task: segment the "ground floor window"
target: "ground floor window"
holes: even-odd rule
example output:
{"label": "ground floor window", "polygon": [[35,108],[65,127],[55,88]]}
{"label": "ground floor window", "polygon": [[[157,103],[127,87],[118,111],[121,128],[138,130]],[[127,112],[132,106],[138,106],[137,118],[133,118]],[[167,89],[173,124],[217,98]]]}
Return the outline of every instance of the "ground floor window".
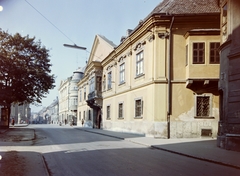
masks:
{"label": "ground floor window", "polygon": [[81,110],[79,113],[79,120],[81,120]]}
{"label": "ground floor window", "polygon": [[135,118],[142,118],[143,112],[143,103],[142,99],[135,99]]}
{"label": "ground floor window", "polygon": [[89,114],[87,115],[89,115],[88,120],[91,120],[91,110],[89,110]]}
{"label": "ground floor window", "polygon": [[107,116],[107,119],[110,119],[110,106],[111,105],[107,106],[106,110],[107,114],[106,112]]}
{"label": "ground floor window", "polygon": [[195,117],[198,118],[207,118],[211,117],[211,96],[209,95],[197,95],[195,98]]}
{"label": "ground floor window", "polygon": [[118,118],[123,118],[123,103],[119,103],[118,112]]}

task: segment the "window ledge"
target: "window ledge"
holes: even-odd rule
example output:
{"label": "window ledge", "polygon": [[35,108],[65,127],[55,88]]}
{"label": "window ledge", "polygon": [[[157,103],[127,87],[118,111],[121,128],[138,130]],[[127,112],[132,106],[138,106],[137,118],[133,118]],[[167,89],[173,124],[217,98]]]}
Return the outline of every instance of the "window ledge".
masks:
{"label": "window ledge", "polygon": [[124,120],[124,118],[122,117],[118,117],[118,120]]}
{"label": "window ledge", "polygon": [[111,118],[106,118],[106,120],[111,120]]}
{"label": "window ledge", "polygon": [[193,118],[198,119],[215,119],[215,117],[211,116],[207,117],[205,116],[196,116]]}
{"label": "window ledge", "polygon": [[136,75],[135,79],[137,79],[144,76],[145,74],[143,72],[142,74]]}
{"label": "window ledge", "polygon": [[120,83],[119,82],[118,86],[121,86],[125,84],[125,81]]}
{"label": "window ledge", "polygon": [[141,116],[136,116],[138,117],[134,117],[134,119],[143,119],[143,117]]}

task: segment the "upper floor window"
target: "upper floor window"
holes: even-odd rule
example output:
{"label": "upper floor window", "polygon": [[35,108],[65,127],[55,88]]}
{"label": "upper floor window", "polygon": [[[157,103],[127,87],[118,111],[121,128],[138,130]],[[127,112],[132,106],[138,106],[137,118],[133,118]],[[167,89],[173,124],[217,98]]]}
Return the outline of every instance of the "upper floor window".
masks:
{"label": "upper floor window", "polygon": [[188,45],[186,45],[186,67],[188,64]]}
{"label": "upper floor window", "polygon": [[86,100],[86,87],[84,87],[84,100]]}
{"label": "upper floor window", "polygon": [[228,11],[227,13],[228,9],[228,5],[229,4],[225,3],[222,8],[222,24],[221,28],[222,36],[222,41],[224,42],[226,41],[228,37],[227,26],[227,21]]}
{"label": "upper floor window", "polygon": [[80,90],[79,93],[79,101],[82,102],[82,90]]}
{"label": "upper floor window", "polygon": [[108,72],[108,79],[107,88],[110,89],[112,88],[112,72],[110,72],[112,71]]}
{"label": "upper floor window", "polygon": [[92,77],[89,81],[89,93],[96,91],[95,90],[95,77]]}
{"label": "upper floor window", "polygon": [[142,74],[143,74],[143,70],[144,72],[143,68],[144,64],[143,61],[144,63],[143,51],[142,51],[136,55],[136,76],[138,76]]}
{"label": "upper floor window", "polygon": [[219,54],[218,49],[220,45],[220,43],[218,42],[213,42],[211,43],[210,44],[210,64],[219,64],[220,62],[220,58]]}
{"label": "upper floor window", "polygon": [[97,84],[96,89],[99,91],[103,90],[102,89],[102,77],[101,76],[97,76]]}
{"label": "upper floor window", "polygon": [[204,64],[205,62],[205,43],[201,42],[202,43],[193,43],[193,64]]}
{"label": "upper floor window", "polygon": [[120,78],[119,83],[121,84],[125,82],[125,63],[123,63],[120,65],[120,69],[119,74],[120,77],[119,80]]}
{"label": "upper floor window", "polygon": [[106,76],[104,74],[102,82],[103,89],[102,87],[103,91],[107,90],[106,89]]}

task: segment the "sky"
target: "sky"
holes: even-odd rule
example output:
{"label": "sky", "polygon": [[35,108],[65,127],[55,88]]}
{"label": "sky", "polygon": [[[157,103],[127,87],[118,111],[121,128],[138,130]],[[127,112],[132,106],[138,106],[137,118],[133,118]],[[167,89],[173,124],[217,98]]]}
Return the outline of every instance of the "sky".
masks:
{"label": "sky", "polygon": [[[77,68],[85,66],[91,51],[94,39],[97,34],[103,35],[117,45],[119,45],[121,37],[126,35],[127,29],[134,29],[138,24],[140,20],[145,18],[162,0],[67,0],[0,0],[0,28],[5,31],[11,34],[19,33],[23,36],[29,35],[31,37],[36,37],[36,41],[40,40],[45,47],[50,50],[50,58],[52,74],[56,75],[55,84],[55,88],[49,91],[45,98],[42,99],[42,103],[38,106],[31,105],[31,112],[39,112],[43,107],[49,106],[58,96],[58,90],[61,80],[64,80],[71,76]],[[87,51],[65,47],[62,45],[65,44],[76,45],[88,48]]]}

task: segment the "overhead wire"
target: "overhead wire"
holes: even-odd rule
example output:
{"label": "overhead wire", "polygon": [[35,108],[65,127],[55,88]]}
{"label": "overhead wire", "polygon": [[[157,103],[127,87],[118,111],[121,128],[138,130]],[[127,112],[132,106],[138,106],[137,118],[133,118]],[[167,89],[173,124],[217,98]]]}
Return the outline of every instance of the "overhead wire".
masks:
{"label": "overhead wire", "polygon": [[54,27],[68,39],[75,45],[76,45],[74,41],[71,39],[62,31],[53,23],[45,16],[36,8],[29,2],[26,0],[24,1],[29,5],[37,12],[46,20]]}

